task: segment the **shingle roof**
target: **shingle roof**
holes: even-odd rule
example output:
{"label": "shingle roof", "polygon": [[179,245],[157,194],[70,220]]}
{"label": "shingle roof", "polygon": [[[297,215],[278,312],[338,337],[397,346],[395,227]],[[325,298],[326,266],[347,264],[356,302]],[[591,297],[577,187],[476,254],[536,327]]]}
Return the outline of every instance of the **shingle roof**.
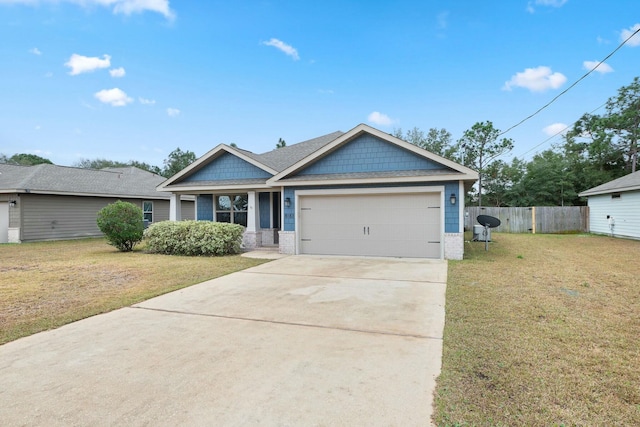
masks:
{"label": "shingle roof", "polygon": [[309,140],[298,143],[273,150],[262,154],[256,155],[252,153],[251,157],[267,166],[280,172],[301,160],[305,157],[318,150],[334,140],[344,134],[344,132],[338,131]]}
{"label": "shingle roof", "polygon": [[170,193],[156,191],[156,187],[166,178],[134,167],[97,170],[68,167],[48,164],[43,164],[32,166],[20,166],[0,164],[0,192],[20,192],[65,194],[80,195],[91,195],[125,197],[158,198],[169,199]]}
{"label": "shingle roof", "polygon": [[579,196],[584,197],[594,195],[628,191],[640,190],[640,171],[639,171],[608,182],[580,193]]}

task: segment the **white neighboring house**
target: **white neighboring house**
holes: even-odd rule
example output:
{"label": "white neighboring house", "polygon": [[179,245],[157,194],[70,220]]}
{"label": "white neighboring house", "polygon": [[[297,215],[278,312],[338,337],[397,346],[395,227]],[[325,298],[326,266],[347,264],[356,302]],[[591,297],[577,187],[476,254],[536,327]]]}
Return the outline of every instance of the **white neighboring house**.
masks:
{"label": "white neighboring house", "polygon": [[617,237],[640,239],[640,171],[633,173],[582,192],[579,196],[588,197],[589,215],[589,224],[590,232],[600,234],[606,234]]}

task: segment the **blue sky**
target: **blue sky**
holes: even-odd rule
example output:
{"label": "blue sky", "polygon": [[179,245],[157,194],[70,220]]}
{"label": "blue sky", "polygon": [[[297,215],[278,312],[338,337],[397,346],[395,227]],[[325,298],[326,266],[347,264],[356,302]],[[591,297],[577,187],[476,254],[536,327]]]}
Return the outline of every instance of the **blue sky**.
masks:
{"label": "blue sky", "polygon": [[[615,49],[624,38],[640,27],[640,3],[636,0],[597,1],[587,0],[403,1],[325,1],[63,0],[0,0],[0,154],[33,153],[50,159],[56,164],[71,165],[82,158],[143,161],[158,166],[176,146],[202,155],[220,143],[232,143],[257,153],[272,150],[280,137],[290,144],[365,123],[389,133],[398,128],[445,128],[457,139],[476,122],[490,120],[497,129],[506,130],[551,100]],[[636,36],[588,77],[537,116],[504,135],[515,140],[515,149],[506,157],[528,157],[560,141],[559,135],[546,142],[553,130],[571,124],[586,112],[604,113],[597,108],[640,73],[640,35]]]}

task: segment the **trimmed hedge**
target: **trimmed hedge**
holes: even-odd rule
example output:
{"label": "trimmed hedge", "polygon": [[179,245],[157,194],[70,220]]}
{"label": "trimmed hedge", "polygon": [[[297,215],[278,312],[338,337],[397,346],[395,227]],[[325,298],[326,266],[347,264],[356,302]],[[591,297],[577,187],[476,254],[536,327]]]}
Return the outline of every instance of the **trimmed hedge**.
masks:
{"label": "trimmed hedge", "polygon": [[203,221],[164,221],[153,224],[145,231],[144,236],[147,252],[173,255],[204,256],[217,256],[240,253],[242,238],[245,228],[241,225],[226,223]]}

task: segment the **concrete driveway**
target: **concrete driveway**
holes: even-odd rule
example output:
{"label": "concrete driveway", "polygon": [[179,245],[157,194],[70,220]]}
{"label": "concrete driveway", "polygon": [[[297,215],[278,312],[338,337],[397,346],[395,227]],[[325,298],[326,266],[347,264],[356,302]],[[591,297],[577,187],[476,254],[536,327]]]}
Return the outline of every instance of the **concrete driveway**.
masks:
{"label": "concrete driveway", "polygon": [[435,377],[440,373],[447,262],[430,260],[291,256],[168,294],[137,305],[100,315],[0,346],[0,418],[2,425],[144,425],[155,426],[200,425],[332,426],[339,425],[422,426],[430,424]]}

